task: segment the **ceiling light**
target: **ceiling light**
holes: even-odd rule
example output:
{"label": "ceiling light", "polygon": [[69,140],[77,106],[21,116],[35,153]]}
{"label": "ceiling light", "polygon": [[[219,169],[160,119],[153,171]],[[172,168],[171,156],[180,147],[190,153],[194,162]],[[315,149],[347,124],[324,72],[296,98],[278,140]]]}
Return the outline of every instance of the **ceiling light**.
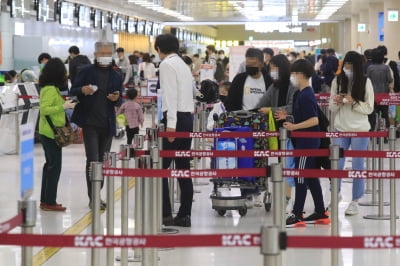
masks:
{"label": "ceiling light", "polygon": [[151,2],[144,0],[129,0],[126,2],[131,3],[155,11],[163,14],[177,18],[183,21],[192,21],[195,19],[192,17],[186,16],[180,13],[164,7],[156,3]]}
{"label": "ceiling light", "polygon": [[320,11],[316,17],[315,19],[318,20],[325,20],[329,19],[332,15],[344,5],[349,1],[347,0],[329,0]]}

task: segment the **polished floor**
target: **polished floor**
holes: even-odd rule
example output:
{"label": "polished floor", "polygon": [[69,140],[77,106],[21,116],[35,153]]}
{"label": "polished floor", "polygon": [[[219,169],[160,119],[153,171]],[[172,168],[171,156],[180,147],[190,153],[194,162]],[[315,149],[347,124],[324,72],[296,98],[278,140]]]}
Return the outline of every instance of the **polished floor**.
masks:
{"label": "polished floor", "polygon": [[[58,191],[58,201],[67,207],[67,211],[60,213],[42,211],[38,209],[37,222],[34,232],[38,234],[88,234],[91,228],[87,226],[90,221],[84,174],[85,157],[83,145],[72,145],[63,150],[63,168]],[[209,197],[212,187],[209,185],[197,186],[193,207],[191,228],[179,228],[181,234],[245,233],[259,233],[262,224],[272,224],[272,213],[266,213],[265,208],[256,207],[249,209],[247,215],[242,217],[235,211],[228,211],[225,217],[221,217],[212,209]],[[230,266],[263,265],[263,259],[258,248],[184,248],[166,250],[158,252],[160,266]],[[377,207],[360,207],[359,215],[348,217],[343,214],[351,198],[351,183],[344,183],[342,192],[343,198],[339,205],[340,234],[344,236],[361,235],[389,235],[389,221],[369,220],[363,219],[363,215],[379,213]],[[0,159],[0,221],[4,221],[15,215],[19,196],[19,157],[15,155],[2,155]],[[85,266],[90,265],[90,250],[70,248],[59,249],[49,248],[34,248],[34,266]],[[340,265],[349,266],[371,266],[382,265],[389,266],[400,265],[400,250],[359,250],[345,249],[340,251]],[[330,249],[289,249],[283,253],[283,265],[290,266],[315,266],[330,265]],[[21,265],[21,247],[0,246],[0,266],[7,266]],[[41,170],[44,160],[42,147],[39,143],[35,148],[35,186],[33,198],[39,200],[41,176]],[[324,225],[316,226],[312,225],[305,228],[287,229],[289,235],[330,235],[330,225]],[[130,199],[129,230],[132,235],[134,220],[133,214],[134,198],[133,188],[130,190]],[[115,230],[118,235],[120,231],[120,202],[116,201]],[[329,183],[326,179],[322,182],[326,206],[330,200]],[[313,211],[313,205],[310,195],[308,195],[305,210],[308,214]],[[389,181],[384,181],[384,192],[385,200],[389,200]],[[118,151],[119,144],[125,143],[125,139],[113,141],[113,151]],[[372,196],[368,193],[362,201],[370,201]],[[384,214],[389,214],[389,207],[385,207]],[[116,256],[120,255],[120,249],[115,249]],[[10,233],[18,233],[20,229],[15,229]],[[131,261],[128,265],[141,265]],[[105,221],[105,214],[102,214],[103,225]],[[105,188],[102,192],[105,199]],[[118,180],[116,190],[120,184]],[[399,184],[396,191],[400,191]],[[119,266],[119,261],[114,263]]]}

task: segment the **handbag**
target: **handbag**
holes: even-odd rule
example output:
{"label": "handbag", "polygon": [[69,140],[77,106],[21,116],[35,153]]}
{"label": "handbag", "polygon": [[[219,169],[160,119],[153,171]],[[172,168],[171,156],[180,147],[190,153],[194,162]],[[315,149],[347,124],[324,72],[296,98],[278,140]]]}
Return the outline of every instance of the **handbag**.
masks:
{"label": "handbag", "polygon": [[[272,132],[275,131],[276,131],[276,127],[274,118],[272,112],[273,111],[270,111],[268,117],[268,130]],[[269,136],[268,141],[269,150],[278,150],[278,138],[276,137],[270,137]]]}
{"label": "handbag", "polygon": [[52,129],[54,133],[55,138],[54,138],[56,142],[59,147],[64,147],[69,145],[73,143],[76,138],[75,133],[70,125],[69,121],[66,115],[66,118],[65,116],[66,122],[65,126],[61,127],[55,127],[53,123],[48,115],[45,116],[45,117],[48,123]]}

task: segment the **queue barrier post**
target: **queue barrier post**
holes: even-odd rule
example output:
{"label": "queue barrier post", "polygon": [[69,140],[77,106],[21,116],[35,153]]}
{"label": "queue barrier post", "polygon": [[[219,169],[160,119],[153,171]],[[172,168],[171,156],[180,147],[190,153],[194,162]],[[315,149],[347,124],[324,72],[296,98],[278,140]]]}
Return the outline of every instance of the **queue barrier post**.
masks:
{"label": "queue barrier post", "polygon": [[[284,201],[284,195],[283,190],[284,186],[283,179],[283,171],[281,163],[275,163],[271,165],[271,180],[273,184],[273,200],[274,204],[273,213],[273,224],[278,226],[279,232],[285,229],[286,225],[284,217],[285,216]],[[276,255],[276,260],[274,265],[278,266],[282,265],[281,253]]]}
{"label": "queue barrier post", "polygon": [[[207,103],[205,102],[201,102],[200,105],[201,110],[200,115],[200,123],[201,121],[200,127],[200,131],[203,132],[207,131]],[[206,148],[206,140],[207,139],[203,138],[201,139],[200,140],[201,147],[204,151]],[[206,169],[206,158],[204,157],[202,158],[201,159],[201,169]],[[208,185],[208,182],[204,181],[198,181],[197,185],[200,186],[200,185],[205,186],[203,185]]]}
{"label": "queue barrier post", "polygon": [[[393,179],[390,179],[390,234],[392,235],[396,235],[396,219],[398,219],[398,217],[396,213],[396,183],[397,183],[395,178],[391,178]],[[388,137],[389,145],[389,150],[394,151],[396,150],[396,127],[392,126],[389,129],[389,139]],[[394,171],[396,167],[395,164],[395,158],[390,158],[389,160],[390,170]]]}
{"label": "queue barrier post", "polygon": [[[286,201],[286,187],[289,187],[291,192],[291,189],[287,183],[283,182],[281,193],[282,197],[281,196],[282,206],[282,210],[283,220],[281,230],[283,233],[286,229],[285,221]],[[281,127],[279,129],[280,149],[282,150],[286,150],[288,139],[288,130],[285,128]],[[286,157],[281,157],[281,163],[284,168],[288,168]]]}
{"label": "queue barrier post", "polygon": [[[101,235],[100,220],[100,200],[101,202],[100,196],[101,184],[103,181],[102,169],[103,163],[101,162],[91,162],[90,169],[90,174],[92,190],[91,200],[92,216],[92,235]],[[91,265],[94,266],[100,265],[100,250],[92,247],[91,254]]]}
{"label": "queue barrier post", "polygon": [[[378,178],[378,187],[379,195],[377,204],[378,208],[378,214],[367,215],[363,216],[364,219],[381,220],[390,220],[390,215],[384,215],[384,206],[386,206],[390,204],[388,202],[384,202],[384,180],[380,178],[379,180]],[[379,123],[379,131],[384,131],[386,130],[385,119],[381,117],[378,119]],[[379,151],[383,151],[384,139],[384,137],[379,137],[378,140],[378,149]],[[378,158],[378,170],[384,170],[384,165],[383,158]]]}
{"label": "queue barrier post", "polygon": [[[158,232],[162,232],[162,195],[163,191],[162,186],[163,179],[157,179],[156,182],[156,190],[157,188],[156,196],[157,210],[158,208],[159,212],[157,215],[157,228]],[[163,146],[163,139],[159,137],[158,138],[158,133],[157,136],[157,144],[160,152],[162,150]],[[163,167],[163,161],[162,157],[159,156],[158,161],[158,169],[162,169]],[[165,130],[164,124],[160,123],[159,122],[158,128],[158,132],[164,132]]]}
{"label": "queue barrier post", "polygon": [[[371,179],[367,179],[366,181],[366,185],[365,194],[371,194],[372,192],[372,181]],[[368,170],[372,170],[372,166],[371,164],[372,158],[366,158],[366,169]],[[371,151],[372,149],[371,145],[372,145],[371,141],[369,141],[368,144],[368,151]]]}
{"label": "queue barrier post", "polygon": [[[143,218],[143,208],[142,210],[143,201],[142,203],[143,197],[143,178],[140,178],[136,177],[135,180],[135,199],[134,214],[135,220],[134,218],[135,223],[134,232],[135,235],[143,235],[143,229],[142,227],[144,223]],[[142,261],[142,249],[138,248],[134,248],[134,261]],[[136,170],[141,168],[141,164],[140,159],[138,156],[136,159],[135,157],[135,166]],[[139,135],[135,135],[135,137],[137,136]]]}
{"label": "queue barrier post", "polygon": [[[108,176],[106,182],[107,180],[107,231],[107,235],[114,235],[114,203],[115,199],[114,196],[115,182],[115,178],[112,176]],[[106,257],[107,263],[108,266],[112,266],[114,263],[114,249],[110,248],[111,249],[107,249]],[[106,160],[110,160],[110,166],[112,167],[116,167],[116,159],[117,157],[115,152],[111,152],[106,154]]]}
{"label": "queue barrier post", "polygon": [[143,135],[135,134],[134,137],[134,148],[137,149],[143,149],[144,147],[144,137]]}
{"label": "queue barrier post", "polygon": [[[35,227],[36,223],[37,212],[36,209],[36,201],[34,200],[28,199],[30,200],[24,200],[18,201],[18,212],[23,212],[23,221],[21,225],[23,234],[33,234],[33,228]],[[22,248],[21,261],[21,265],[24,266],[32,266],[33,264],[33,248],[31,247],[23,246]]]}
{"label": "queue barrier post", "polygon": [[[155,223],[156,217],[154,217],[154,210],[155,206],[154,196],[155,192],[154,181],[155,178],[144,178],[143,183],[143,218],[144,223],[143,224],[143,233],[146,235],[157,235],[157,229]],[[153,266],[157,265],[157,259],[158,261],[156,250],[157,249],[151,248],[143,250],[143,266]],[[151,159],[150,155],[142,155],[140,158],[141,168],[150,169],[151,167]]]}
{"label": "queue barrier post", "polygon": [[[127,178],[122,178],[121,183],[121,235],[128,235],[128,210],[129,194],[128,196],[129,188],[129,179]],[[130,149],[128,145],[121,145],[126,152],[126,156],[122,159],[122,168],[128,168],[130,167],[129,163],[130,157]],[[122,266],[127,266],[128,264],[128,249],[126,248],[121,248],[121,253],[120,262]]]}
{"label": "queue barrier post", "polygon": [[157,106],[156,100],[153,96],[151,99],[151,114],[152,128],[155,128],[155,119],[157,110],[156,106]]}
{"label": "queue barrier post", "polygon": [[261,229],[261,253],[264,257],[264,266],[274,266],[278,265],[278,262],[280,262],[279,266],[281,263],[280,240],[279,242],[280,237],[279,226],[275,225],[264,225]]}
{"label": "queue barrier post", "polygon": [[[331,236],[339,236],[339,230],[338,207],[338,203],[339,183],[339,179],[333,178],[331,180]],[[329,150],[329,158],[331,162],[331,170],[338,170],[338,164],[340,156],[340,149],[338,145],[330,145]],[[331,266],[339,266],[339,249],[331,249]]]}

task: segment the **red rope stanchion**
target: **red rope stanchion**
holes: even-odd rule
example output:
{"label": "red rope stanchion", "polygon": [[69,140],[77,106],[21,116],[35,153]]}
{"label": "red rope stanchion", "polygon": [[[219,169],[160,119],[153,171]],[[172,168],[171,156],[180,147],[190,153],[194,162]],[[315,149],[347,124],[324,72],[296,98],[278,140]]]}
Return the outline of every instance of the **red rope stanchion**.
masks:
{"label": "red rope stanchion", "polygon": [[0,223],[0,234],[5,234],[7,233],[13,229],[21,225],[23,221],[23,214],[21,211],[18,215],[2,223]]}

